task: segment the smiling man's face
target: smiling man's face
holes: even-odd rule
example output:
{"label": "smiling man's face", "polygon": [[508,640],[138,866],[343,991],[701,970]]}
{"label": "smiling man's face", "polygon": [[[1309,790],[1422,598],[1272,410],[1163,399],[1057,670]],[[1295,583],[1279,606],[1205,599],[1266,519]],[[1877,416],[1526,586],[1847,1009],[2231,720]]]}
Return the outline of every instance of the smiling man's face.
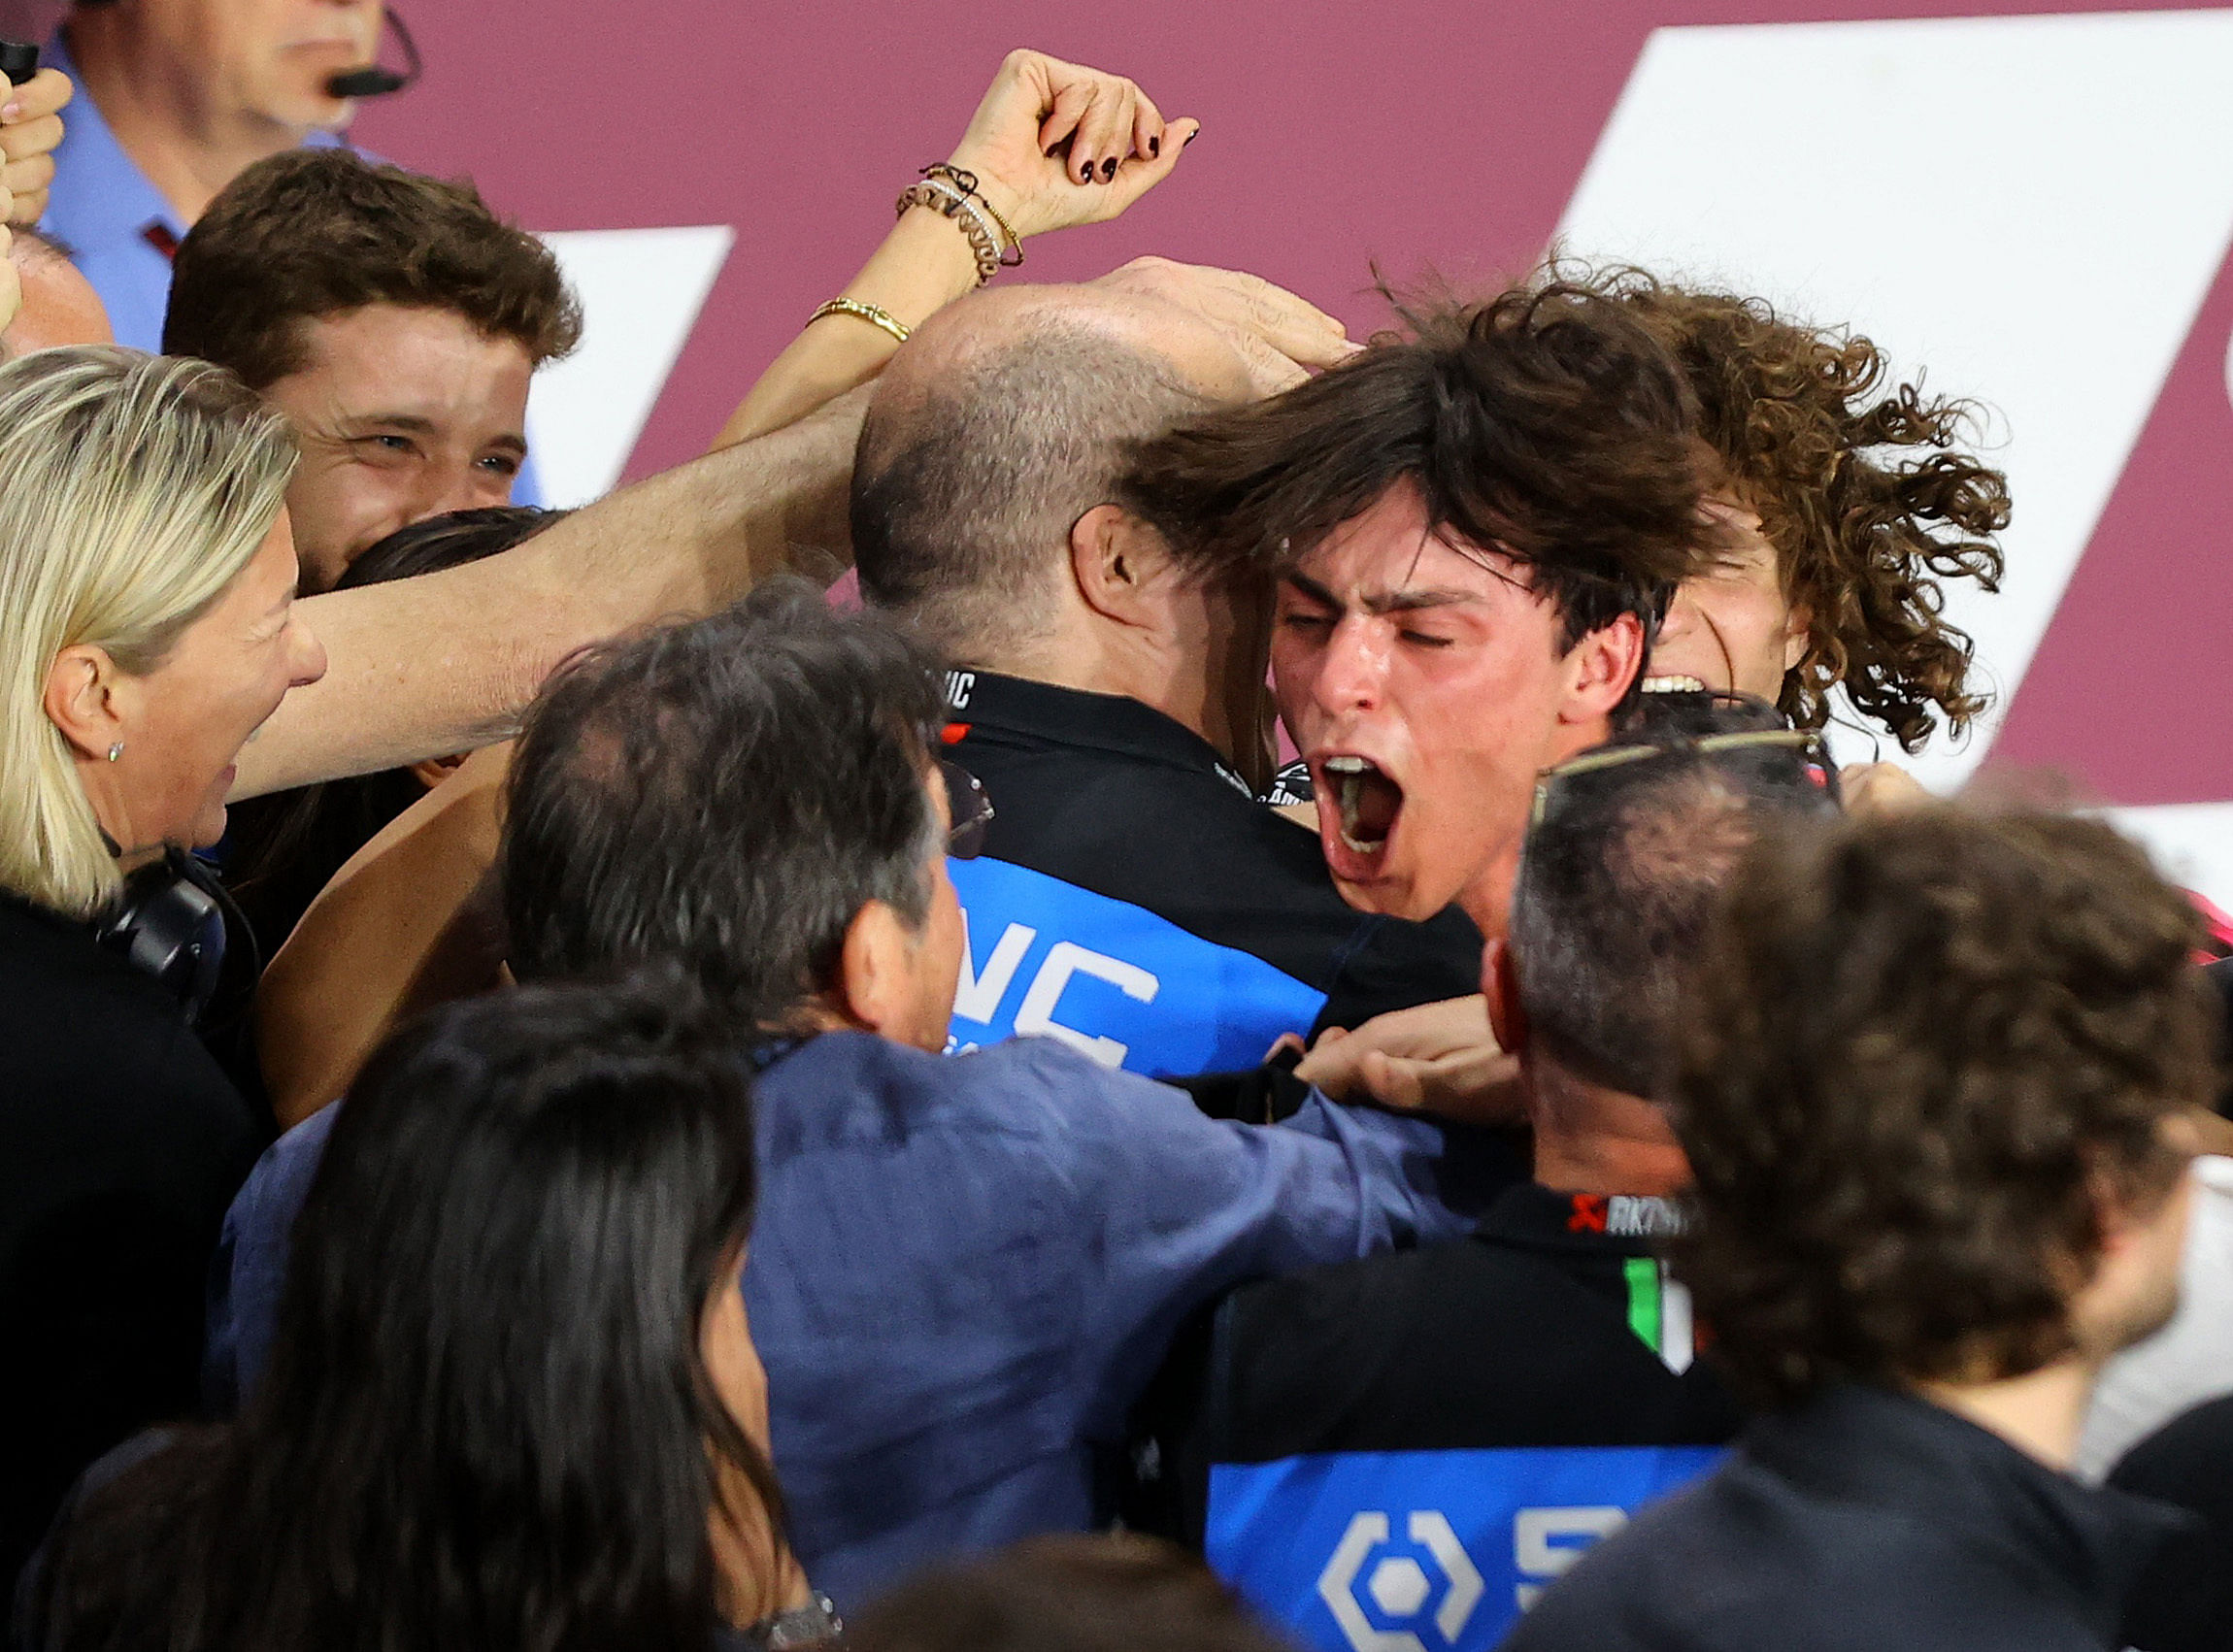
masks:
{"label": "smiling man's face", "polygon": [[1421,921],[1457,900],[1492,934],[1501,931],[1509,879],[1540,770],[1606,737],[1606,718],[1642,663],[1643,626],[1630,614],[1564,650],[1560,614],[1531,588],[1530,570],[1504,557],[1431,536],[1416,487],[1401,482],[1304,556],[1282,582],[1271,656],[1281,714],[1312,769],[1325,857],[1345,900],[1361,909]]}
{"label": "smiling man's face", "polygon": [[301,438],[302,459],[288,493],[306,591],[327,591],[355,557],[392,532],[439,513],[506,504],[526,453],[525,413],[533,364],[525,347],[513,338],[488,336],[452,311],[374,304],[339,315],[304,320],[304,366],[267,387],[265,398],[288,414]]}

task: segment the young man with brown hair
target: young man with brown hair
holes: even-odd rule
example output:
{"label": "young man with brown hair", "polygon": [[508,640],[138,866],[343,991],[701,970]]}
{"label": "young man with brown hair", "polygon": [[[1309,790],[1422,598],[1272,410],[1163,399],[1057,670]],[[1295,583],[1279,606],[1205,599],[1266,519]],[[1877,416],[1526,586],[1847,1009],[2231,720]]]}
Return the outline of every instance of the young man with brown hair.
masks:
{"label": "young man with brown hair", "polygon": [[1352,360],[1265,405],[1216,413],[1142,446],[1118,499],[1189,554],[1265,569],[1280,579],[1270,657],[1281,714],[1311,769],[1326,863],[1350,906],[1420,921],[1457,901],[1487,937],[1502,935],[1531,789],[1539,771],[1603,739],[1639,685],[1650,633],[1669,595],[1721,540],[1701,507],[1712,467],[1698,435],[1695,399],[1672,356],[1618,302],[1562,281],[1539,281],[1477,305],[1422,309],[1408,338],[1381,340]]}
{"label": "young man with brown hair", "polygon": [[[1476,975],[1480,938],[1458,914],[1422,926],[1357,912],[1340,899],[1310,838],[1255,802],[1246,776],[1261,741],[1265,582],[1259,571],[1171,544],[1115,500],[1129,443],[1215,408],[1244,404],[1265,388],[1242,353],[1193,317],[1140,294],[1099,285],[988,291],[936,316],[892,359],[866,420],[852,483],[851,527],[864,599],[938,647],[949,663],[951,756],[983,782],[997,809],[983,858],[956,871],[971,944],[952,1024],[957,1045],[990,1044],[1014,1033],[1050,1037],[1126,1070],[1176,1077],[1252,1066],[1281,1035],[1304,1032],[1334,1006],[1345,1019],[1459,992]],[[1331,324],[1310,327],[1298,347],[1346,355]]]}
{"label": "young man with brown hair", "polygon": [[576,347],[583,322],[553,255],[538,239],[495,216],[469,182],[438,181],[333,149],[299,149],[251,165],[217,194],[178,248],[162,340],[166,353],[198,356],[225,366],[292,419],[304,453],[287,497],[306,590],[329,590],[352,558],[388,534],[438,512],[506,505],[527,457],[526,406],[532,373]]}
{"label": "young man with brown hair", "polygon": [[1694,1176],[1694,1222],[1674,1252],[1719,1369],[1767,1410],[1720,1470],[1601,1544],[1543,1600],[1506,1644],[1516,1651],[1932,1647],[2038,1652],[2113,1647],[2125,1591],[2162,1530],[2159,1512],[2068,1477],[2086,1400],[2103,1362],[2168,1320],[2176,1305],[2191,1150],[2182,1115],[2215,1095],[2213,1010],[2191,958],[2199,922],[2134,846],[2092,821],[1923,809],[1761,846],[1739,876],[1699,961],[1674,1089],[1678,1129]]}

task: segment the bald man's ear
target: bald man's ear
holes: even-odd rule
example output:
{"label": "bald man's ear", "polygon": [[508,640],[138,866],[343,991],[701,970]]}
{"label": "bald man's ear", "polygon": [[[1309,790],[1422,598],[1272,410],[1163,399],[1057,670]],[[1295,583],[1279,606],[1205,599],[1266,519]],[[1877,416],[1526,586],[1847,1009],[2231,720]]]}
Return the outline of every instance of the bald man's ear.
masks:
{"label": "bald man's ear", "polygon": [[1072,525],[1069,542],[1071,570],[1082,602],[1096,614],[1122,625],[1157,626],[1161,614],[1153,600],[1173,567],[1161,535],[1118,506],[1105,503],[1085,512]]}

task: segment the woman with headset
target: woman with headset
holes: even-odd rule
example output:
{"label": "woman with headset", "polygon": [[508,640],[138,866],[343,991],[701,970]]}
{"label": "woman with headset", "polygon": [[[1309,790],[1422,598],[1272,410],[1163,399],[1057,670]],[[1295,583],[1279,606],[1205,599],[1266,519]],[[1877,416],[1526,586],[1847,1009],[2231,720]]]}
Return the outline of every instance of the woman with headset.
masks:
{"label": "woman with headset", "polygon": [[297,458],[287,428],[228,375],[207,364],[91,347],[43,351],[0,367],[0,1598],[79,1470],[143,1425],[191,1410],[196,1397],[204,1271],[225,1208],[268,1131],[194,1036],[191,1003],[213,978],[223,927],[189,852],[220,839],[235,757],[289,690],[322,675],[323,650],[292,613],[296,563],[282,500]]}

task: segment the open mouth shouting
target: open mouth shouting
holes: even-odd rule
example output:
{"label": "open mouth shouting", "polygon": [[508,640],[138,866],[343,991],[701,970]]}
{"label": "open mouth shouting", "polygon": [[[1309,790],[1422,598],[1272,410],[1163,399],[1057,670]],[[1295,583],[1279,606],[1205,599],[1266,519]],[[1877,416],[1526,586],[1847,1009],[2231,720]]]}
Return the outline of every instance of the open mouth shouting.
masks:
{"label": "open mouth shouting", "polygon": [[1378,876],[1403,808],[1404,789],[1371,758],[1346,753],[1322,757],[1317,764],[1321,835],[1330,867],[1345,881],[1369,881]]}

